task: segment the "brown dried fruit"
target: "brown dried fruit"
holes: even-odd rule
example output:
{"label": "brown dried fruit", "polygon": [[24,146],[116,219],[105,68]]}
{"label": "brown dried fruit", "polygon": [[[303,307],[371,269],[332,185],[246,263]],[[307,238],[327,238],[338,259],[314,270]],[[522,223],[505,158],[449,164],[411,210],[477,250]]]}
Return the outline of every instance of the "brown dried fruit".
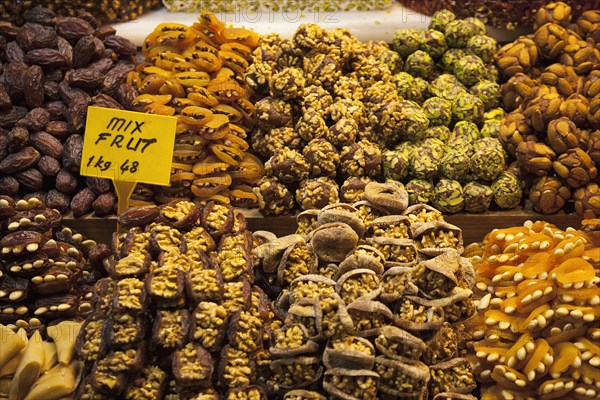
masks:
{"label": "brown dried fruit", "polygon": [[92,203],[92,207],[94,211],[97,216],[103,216],[112,213],[116,202],[116,198],[113,193],[107,192],[109,193],[104,193],[99,195]]}
{"label": "brown dried fruit", "polygon": [[56,177],[56,181],[55,186],[60,192],[66,193],[70,193],[75,191],[78,182],[76,177],[68,171],[62,168],[58,173]]}
{"label": "brown dried fruit", "polygon": [[93,203],[96,197],[95,193],[89,188],[84,188],[74,196],[71,200],[70,206],[73,213],[76,218],[90,211]]}
{"label": "brown dried fruit", "polygon": [[55,137],[47,133],[43,132],[39,132],[30,136],[30,141],[33,146],[41,153],[52,157],[56,159],[60,159],[62,155],[63,151],[63,146],[59,140]]}
{"label": "brown dried fruit", "polygon": [[8,151],[11,152],[16,152],[20,150],[28,144],[29,138],[29,134],[28,130],[24,127],[20,126],[16,126],[10,130],[6,136]]}
{"label": "brown dried fruit", "polygon": [[5,195],[12,196],[17,194],[19,190],[19,184],[17,180],[13,177],[11,176],[5,176],[0,178],[0,194]]}
{"label": "brown dried fruit", "polygon": [[55,176],[61,170],[60,162],[56,159],[50,156],[45,155],[40,158],[37,167],[44,176],[50,177]]}
{"label": "brown dried fruit", "polygon": [[42,106],[44,99],[44,92],[43,73],[42,68],[37,65],[32,65],[27,71],[26,76],[24,82],[24,94],[25,100],[27,107],[32,108],[38,107]]}
{"label": "brown dried fruit", "polygon": [[74,174],[79,174],[80,169],[82,152],[83,148],[83,137],[79,135],[71,135],[65,142],[63,146],[62,163],[63,167]]}
{"label": "brown dried fruit", "polygon": [[67,194],[62,193],[55,189],[51,189],[48,193],[46,197],[46,202],[47,206],[56,209],[62,213],[67,211],[69,207],[70,202],[70,198]]}
{"label": "brown dried fruit", "polygon": [[29,146],[24,148],[18,152],[9,154],[5,159],[0,162],[0,172],[4,174],[10,174],[18,172],[31,167],[35,165],[40,160],[41,156],[39,152],[32,147]]}
{"label": "brown dried fruit", "polygon": [[42,190],[43,186],[43,176],[39,170],[35,168],[32,168],[18,172],[15,176],[21,187],[29,192],[34,192]]}
{"label": "brown dried fruit", "polygon": [[56,24],[56,28],[59,35],[74,43],[82,37],[84,36],[93,34],[94,30],[92,26],[86,21],[80,18],[68,17],[62,17],[57,20]]}

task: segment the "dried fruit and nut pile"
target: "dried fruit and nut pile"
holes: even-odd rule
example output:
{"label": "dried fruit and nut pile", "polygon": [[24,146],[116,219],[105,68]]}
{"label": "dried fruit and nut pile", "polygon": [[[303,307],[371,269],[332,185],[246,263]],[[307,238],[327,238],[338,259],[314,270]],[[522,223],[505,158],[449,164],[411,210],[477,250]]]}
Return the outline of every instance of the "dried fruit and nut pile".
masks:
{"label": "dried fruit and nut pile", "polygon": [[[517,26],[522,25],[529,26],[535,18],[537,10],[553,1],[551,0],[464,0],[460,1],[420,0],[401,0],[399,1],[411,8],[427,15],[432,15],[437,11],[445,9],[450,9],[455,13],[463,18],[475,16],[489,25],[493,25],[502,28],[514,29]],[[573,6],[573,15],[578,16],[584,11],[600,7],[598,0],[570,0],[566,2]],[[563,8],[554,6],[550,10]]]}
{"label": "dried fruit and nut pile", "polygon": [[81,375],[83,363],[75,358],[75,341],[82,323],[67,320],[47,327],[46,332],[49,340],[43,341],[42,330],[36,330],[30,334],[22,328],[15,332],[7,326],[0,324],[0,338],[2,345],[0,349],[0,398],[7,399],[48,400],[72,398],[79,382]]}
{"label": "dried fruit and nut pile", "polygon": [[313,12],[352,11],[359,11],[381,9],[386,8],[392,4],[393,0],[337,0],[334,2],[324,2],[320,0],[305,0],[301,1],[291,0],[239,0],[235,1],[221,0],[162,0],[162,2],[167,9],[172,12],[201,12],[207,10],[214,12],[229,13],[240,13],[245,16],[248,13],[274,12],[291,13],[289,17],[293,19],[298,17],[297,12],[302,11]]}
{"label": "dried fruit and nut pile", "polygon": [[4,1],[0,3],[0,20],[20,23],[29,10],[37,6],[44,6],[62,16],[80,17],[88,13],[94,16],[102,24],[123,21],[134,20],[144,13],[160,6],[160,0],[137,0],[115,1],[99,0],[95,1],[73,0],[28,0],[15,2],[9,1]]}
{"label": "dried fruit and nut pile", "polygon": [[19,27],[7,22],[0,22],[0,193],[18,198],[32,193],[63,213],[71,209],[76,217],[92,211],[101,216],[112,212],[115,201],[110,181],[93,178],[84,179],[79,176],[83,136],[88,105],[113,108],[127,108],[135,94],[125,82],[127,73],[134,68],[133,63],[137,50],[131,42],[115,34],[115,30],[109,26],[102,26],[88,13],[79,18],[57,16],[51,11],[40,6],[25,12],[25,24]]}
{"label": "dried fruit and nut pile", "polygon": [[263,36],[246,73],[246,81],[260,99],[256,103],[258,126],[252,135],[253,149],[267,160],[265,167],[266,175],[255,188],[263,212],[277,215],[291,212],[295,203],[302,209],[320,208],[339,200],[356,201],[355,191],[362,189],[367,182],[380,179],[411,180],[407,183],[411,204],[431,203],[444,212],[481,212],[487,210],[493,199],[500,208],[513,208],[520,203],[522,193],[518,178],[505,170],[505,155],[500,142],[495,138],[503,111],[498,108],[500,89],[496,82],[497,72],[491,60],[497,43],[485,34],[485,26],[476,19],[456,20],[452,13],[444,12],[435,15],[429,30],[399,30],[394,37],[394,52],[383,42],[361,43],[344,29],[326,30],[316,25],[301,25],[291,40],[283,39],[276,35]]}
{"label": "dried fruit and nut pile", "polygon": [[244,217],[234,213],[232,208],[209,202],[201,209],[187,201],[177,201],[161,207],[151,206],[132,208],[119,217],[119,221],[130,230],[114,236],[113,247],[114,255],[104,261],[110,277],[99,281],[95,287],[95,312],[82,326],[78,344],[78,353],[86,365],[86,373],[78,392],[79,399],[200,399],[219,399],[221,392],[228,399],[264,399],[263,389],[256,384],[266,376],[263,372],[270,362],[270,357],[263,344],[268,335],[272,314],[267,298],[261,290],[253,285],[252,234],[246,229]]}
{"label": "dried fruit and nut pile", "polygon": [[0,322],[12,328],[39,329],[57,320],[76,317],[86,317],[92,310],[91,302],[93,283],[105,274],[102,264],[102,254],[106,247],[84,237],[61,225],[62,220],[61,213],[48,207],[37,198],[15,201],[6,196],[0,196]]}
{"label": "dried fruit and nut pile", "polygon": [[[279,238],[267,232],[256,232],[257,282],[272,297],[277,296],[275,311],[285,322],[272,332],[270,353],[273,358],[270,367],[269,388],[285,399],[324,399],[323,394],[346,400],[366,400],[379,398],[448,399],[460,393],[470,393],[476,386],[472,370],[466,358],[463,340],[468,335],[463,324],[476,312],[471,298],[474,273],[471,263],[462,256],[462,237],[460,229],[443,221],[441,212],[425,205],[408,206],[407,193],[394,183],[383,184],[372,182],[366,186],[363,200],[353,205],[336,203],[319,210],[308,210],[298,215],[298,233]],[[476,399],[466,395],[464,399]]]}
{"label": "dried fruit and nut pile", "polygon": [[145,39],[141,51],[146,58],[127,79],[141,93],[133,102],[133,109],[163,115],[176,115],[178,120],[170,187],[152,187],[140,185],[132,197],[139,202],[151,202],[166,203],[178,199],[206,201],[212,199],[242,207],[256,207],[257,201],[249,185],[256,182],[262,175],[263,167],[257,158],[245,151],[250,147],[245,139],[254,122],[254,106],[248,99],[250,95],[243,78],[251,57],[251,53],[258,43],[258,34],[242,28],[228,28],[211,13],[201,14],[198,22],[190,26],[173,23],[162,23]]}
{"label": "dried fruit and nut pile", "polygon": [[507,151],[517,159],[521,174],[529,191],[529,197],[535,210],[545,213],[554,213],[562,209],[569,200],[573,200],[576,212],[588,219],[600,216],[600,193],[597,168],[600,162],[600,74],[600,9],[587,11],[575,20],[570,16],[570,7],[558,2],[539,10],[536,19],[537,30],[533,34],[522,37],[500,49],[495,58],[500,71],[507,82],[502,85],[502,100],[506,110],[512,110],[504,119],[500,127],[499,137]]}
{"label": "dried fruit and nut pile", "polygon": [[600,391],[600,234],[598,220],[587,220],[582,230],[568,229],[564,231],[544,222],[529,222],[520,227],[496,230],[487,235],[482,245],[468,249],[476,254],[472,258],[476,268],[477,322],[472,324],[475,341],[473,345],[476,378],[483,384],[482,398],[524,399],[537,398],[598,398]]}

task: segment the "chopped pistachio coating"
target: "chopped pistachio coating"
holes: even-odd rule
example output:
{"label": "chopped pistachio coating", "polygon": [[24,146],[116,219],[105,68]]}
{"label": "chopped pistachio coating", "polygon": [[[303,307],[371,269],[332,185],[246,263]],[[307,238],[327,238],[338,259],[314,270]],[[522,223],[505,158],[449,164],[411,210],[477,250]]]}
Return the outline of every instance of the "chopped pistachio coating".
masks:
{"label": "chopped pistachio coating", "polygon": [[433,179],[437,174],[439,165],[444,153],[444,146],[443,142],[437,139],[430,138],[424,140],[414,151],[410,160],[410,173],[413,178],[422,179]]}
{"label": "chopped pistachio coating", "polygon": [[493,56],[497,50],[498,45],[495,39],[489,36],[485,35],[475,35],[468,40],[467,47],[467,52],[477,56],[486,64],[492,62]]}
{"label": "chopped pistachio coating", "polygon": [[392,42],[394,50],[399,53],[401,57],[405,58],[419,49],[424,31],[423,29],[412,29],[410,30],[399,30],[394,34]]}
{"label": "chopped pistachio coating", "polygon": [[399,101],[400,109],[399,134],[401,136],[397,139],[409,140],[413,140],[413,141],[421,139],[425,130],[429,127],[429,121],[423,109],[416,103],[408,101]]}
{"label": "chopped pistachio coating", "polygon": [[447,42],[449,47],[458,48],[465,48],[467,45],[470,38],[479,34],[485,34],[485,25],[482,26],[478,24],[476,19],[466,20],[457,20],[451,21],[446,25],[444,33],[445,33]]}
{"label": "chopped pistachio coating", "polygon": [[442,68],[446,71],[453,72],[455,63],[460,59],[468,54],[466,50],[461,48],[449,48],[442,56],[440,61]]}
{"label": "chopped pistachio coating", "polygon": [[432,202],[433,206],[443,212],[452,213],[456,213],[463,210],[465,201],[462,186],[457,180],[441,179],[435,187]]}
{"label": "chopped pistachio coating", "polygon": [[466,153],[471,156],[474,154],[474,142],[465,136],[451,137],[446,143],[447,149],[461,149]]}
{"label": "chopped pistachio coating", "polygon": [[304,157],[309,166],[309,172],[311,176],[322,176],[335,177],[337,168],[340,162],[340,157],[338,152],[334,145],[325,139],[312,139],[303,150]]}
{"label": "chopped pistachio coating", "polygon": [[492,138],[481,138],[475,144],[475,151],[471,159],[471,171],[476,178],[483,181],[491,181],[497,178],[505,169],[505,154],[498,139]]}
{"label": "chopped pistachio coating", "polygon": [[520,204],[522,196],[522,190],[520,181],[515,175],[507,171],[505,171],[494,181],[491,187],[494,194],[494,201],[500,208],[507,209],[515,208],[516,206]]}
{"label": "chopped pistachio coating", "polygon": [[485,73],[485,66],[482,60],[478,56],[472,55],[467,55],[457,60],[454,64],[454,73],[456,76],[464,85],[469,86],[475,85],[482,77]]}
{"label": "chopped pistachio coating", "polygon": [[470,142],[474,144],[479,138],[480,134],[479,130],[476,124],[472,122],[466,121],[460,121],[455,124],[450,137],[451,140],[455,138],[462,137],[466,138]]}
{"label": "chopped pistachio coating", "polygon": [[382,153],[382,168],[385,179],[393,179],[399,181],[403,181],[408,174],[409,164],[409,157],[405,152],[397,150],[388,150]]}
{"label": "chopped pistachio coating", "polygon": [[443,9],[435,12],[432,16],[430,21],[429,28],[444,32],[446,27],[449,22],[456,20],[456,15],[451,11],[447,9]]}
{"label": "chopped pistachio coating", "polygon": [[446,178],[460,181],[464,181],[468,177],[470,170],[471,157],[469,155],[464,149],[456,148],[458,149],[452,149],[446,152],[440,161],[439,166],[439,171],[440,175]]}
{"label": "chopped pistachio coating", "polygon": [[483,103],[486,111],[493,109],[499,106],[500,102],[500,86],[495,82],[487,80],[481,80],[469,89],[470,93],[478,97]]}
{"label": "chopped pistachio coating", "polygon": [[470,121],[476,123],[481,122],[484,111],[484,104],[479,98],[469,93],[463,92],[458,95],[452,102],[452,109],[454,117],[457,121]]}
{"label": "chopped pistachio coating", "polygon": [[444,33],[438,30],[430,29],[423,33],[422,42],[420,48],[422,50],[429,54],[433,59],[439,59],[446,51],[448,47],[446,42]]}
{"label": "chopped pistachio coating", "polygon": [[450,124],[452,115],[452,106],[451,102],[440,97],[431,97],[423,103],[422,107],[426,115],[430,122],[430,126],[446,126]]}
{"label": "chopped pistachio coating", "polygon": [[493,190],[489,186],[476,182],[468,182],[463,188],[463,192],[465,200],[465,211],[472,213],[477,213],[486,211],[491,204],[493,197]]}
{"label": "chopped pistachio coating", "polygon": [[451,131],[450,130],[447,126],[441,125],[439,126],[434,126],[430,127],[426,130],[424,134],[424,138],[434,138],[444,142],[448,141],[451,135]]}
{"label": "chopped pistachio coating", "polygon": [[431,82],[429,86],[429,91],[431,95],[443,98],[447,100],[452,100],[456,99],[459,95],[466,92],[466,88],[454,75],[446,74],[442,74]]}
{"label": "chopped pistachio coating", "polygon": [[499,136],[500,126],[501,122],[498,120],[493,119],[489,119],[484,121],[480,131],[480,135],[483,137],[487,137],[498,138]]}
{"label": "chopped pistachio coating", "polygon": [[413,53],[407,57],[405,64],[405,71],[414,76],[419,77],[426,79],[430,78],[433,74],[435,69],[434,61],[430,55],[424,51],[418,50]]}
{"label": "chopped pistachio coating", "polygon": [[404,186],[408,193],[409,197],[409,205],[422,204],[427,204],[431,202],[435,193],[433,184],[431,181],[419,179],[413,179]]}

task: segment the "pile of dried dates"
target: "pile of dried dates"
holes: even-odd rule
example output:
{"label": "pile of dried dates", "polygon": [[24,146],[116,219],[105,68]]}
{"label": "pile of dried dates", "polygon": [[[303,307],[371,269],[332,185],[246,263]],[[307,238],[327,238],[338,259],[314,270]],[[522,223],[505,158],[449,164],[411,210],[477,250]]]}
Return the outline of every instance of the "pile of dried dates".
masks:
{"label": "pile of dried dates", "polygon": [[209,201],[202,209],[187,201],[175,201],[161,207],[153,206],[135,207],[120,215],[119,222],[130,230],[114,234],[112,246],[113,255],[103,261],[110,277],[97,282],[94,292],[94,313],[82,326],[76,350],[87,368],[77,395],[81,399],[265,399],[266,393],[260,384],[267,376],[270,360],[267,346],[273,315],[266,295],[253,282],[252,234],[246,229],[245,219],[231,208]]}
{"label": "pile of dried dates", "polygon": [[305,211],[298,216],[298,230],[296,234],[279,238],[268,232],[255,232],[258,284],[272,297],[277,297],[273,309],[284,325],[273,330],[269,350],[272,359],[268,381],[269,390],[284,399],[317,400],[331,398],[358,400],[406,398],[415,399],[476,399],[469,394],[476,388],[474,373],[466,356],[466,341],[470,336],[468,326],[475,313],[471,287],[475,283],[472,264],[460,255],[463,249],[461,229],[443,221],[441,212],[426,205],[417,205],[407,208],[408,196],[396,183],[371,183],[366,186],[363,200],[353,205],[337,203],[318,210]]}
{"label": "pile of dried dates", "polygon": [[600,232],[597,220],[586,220],[581,231],[570,228],[565,231],[545,222],[527,222],[523,226],[494,230],[487,235],[483,243],[469,248],[476,271],[475,295],[478,315],[472,325],[475,340],[472,359],[477,380],[482,384],[482,398],[521,399],[596,399],[600,393]]}
{"label": "pile of dried dates", "polygon": [[145,40],[142,46],[142,53],[146,59],[128,76],[128,80],[141,94],[133,100],[133,110],[156,114],[176,116],[178,120],[170,187],[157,187],[139,186],[132,198],[139,204],[151,202],[165,203],[179,199],[206,201],[213,200],[247,208],[256,207],[258,203],[250,185],[258,181],[263,173],[262,162],[246,151],[250,148],[246,140],[247,134],[253,127],[255,109],[253,103],[249,101],[250,91],[244,81],[244,75],[251,59],[252,52],[258,43],[258,34],[242,28],[227,27],[212,14],[203,13],[197,22],[190,26],[174,23],[161,23]]}
{"label": "pile of dried dates", "polygon": [[58,211],[50,208],[37,198],[16,201],[6,196],[0,196],[0,322],[12,329],[24,328],[29,331],[39,329],[55,321],[67,318],[86,317],[92,310],[92,291],[94,283],[105,274],[102,263],[103,253],[107,248],[61,225],[62,217]]}
{"label": "pile of dried dates", "polygon": [[25,22],[21,27],[0,20],[0,194],[20,198],[33,194],[62,213],[72,210],[75,217],[93,211],[100,216],[112,213],[115,202],[110,181],[94,178],[82,179],[79,175],[84,130],[88,105],[120,109],[129,108],[137,93],[126,81],[127,73],[133,70],[136,47],[128,40],[116,35],[112,27],[99,25],[92,15],[84,13],[80,18],[56,16],[51,10],[36,6],[25,13]]}
{"label": "pile of dried dates", "polygon": [[504,106],[509,112],[502,122],[499,131],[499,137],[505,148],[518,161],[518,169],[527,189],[534,209],[543,213],[556,213],[572,201],[576,212],[586,218],[596,218],[600,216],[600,195],[598,170],[600,156],[600,9],[584,11],[576,20],[571,17],[571,7],[559,2],[542,8],[537,12],[536,31],[502,47],[495,56],[496,63],[506,81],[502,86],[502,100]]}

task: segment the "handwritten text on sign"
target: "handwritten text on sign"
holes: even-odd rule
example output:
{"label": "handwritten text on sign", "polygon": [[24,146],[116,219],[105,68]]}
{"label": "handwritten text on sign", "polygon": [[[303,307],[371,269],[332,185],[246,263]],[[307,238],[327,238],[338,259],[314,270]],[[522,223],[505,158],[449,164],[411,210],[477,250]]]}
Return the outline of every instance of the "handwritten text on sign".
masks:
{"label": "handwritten text on sign", "polygon": [[160,185],[169,185],[176,126],[176,118],[172,117],[97,107],[89,107],[88,111],[82,156],[81,171],[82,175],[107,178],[117,181],[134,181]]}

